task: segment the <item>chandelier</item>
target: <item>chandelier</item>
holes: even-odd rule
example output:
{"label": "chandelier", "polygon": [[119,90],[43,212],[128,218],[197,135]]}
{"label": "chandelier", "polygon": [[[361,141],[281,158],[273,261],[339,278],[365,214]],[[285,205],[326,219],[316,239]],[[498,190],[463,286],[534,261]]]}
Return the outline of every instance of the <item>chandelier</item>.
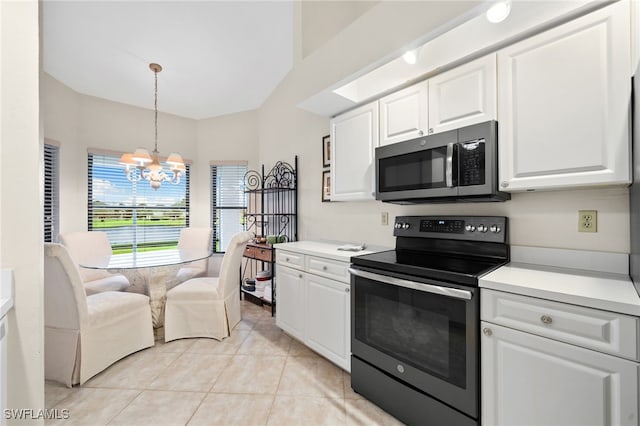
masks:
{"label": "chandelier", "polygon": [[173,184],[179,183],[182,174],[186,169],[184,162],[180,154],[176,153],[171,153],[165,162],[169,167],[169,171],[164,170],[159,160],[159,152],[157,148],[158,134],[157,81],[157,74],[162,71],[162,67],[158,64],[152,63],[148,66],[154,73],[154,124],[155,130],[154,145],[154,149],[151,154],[144,148],[138,148],[135,152],[123,154],[120,159],[120,163],[125,165],[125,175],[130,182],[136,182],[143,179],[149,181],[151,188],[158,190],[163,182],[169,182]]}

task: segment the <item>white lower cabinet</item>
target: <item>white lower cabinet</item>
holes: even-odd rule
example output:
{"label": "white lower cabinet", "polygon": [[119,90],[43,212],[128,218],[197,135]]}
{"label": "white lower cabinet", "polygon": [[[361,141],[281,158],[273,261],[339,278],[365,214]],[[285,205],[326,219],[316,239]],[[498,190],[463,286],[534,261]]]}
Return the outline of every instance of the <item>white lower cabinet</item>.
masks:
{"label": "white lower cabinet", "polygon": [[306,344],[311,348],[343,368],[349,371],[350,361],[350,285],[310,274],[306,274],[307,290],[306,306],[307,326]]}
{"label": "white lower cabinet", "polygon": [[[482,425],[613,425],[638,426],[638,392],[640,365],[637,360],[630,360],[541,336],[559,336],[570,331],[579,337],[583,325],[581,320],[573,322],[574,305],[567,305],[567,315],[559,315],[560,303],[552,302],[557,314],[544,314],[537,317],[537,321],[546,328],[538,334],[507,327],[500,323],[510,321],[512,327],[520,321],[524,324],[530,323],[532,310],[525,304],[521,314],[511,306],[508,311],[500,310],[491,310],[487,307],[505,305],[500,299],[521,301],[526,297],[482,289],[481,349]],[[530,306],[544,308],[550,302],[539,299],[527,297]],[[637,329],[631,333],[619,337],[637,346]],[[610,330],[606,326],[602,328],[603,338],[607,338]],[[560,327],[562,331],[558,332],[553,327]]]}
{"label": "white lower cabinet", "polygon": [[277,290],[278,304],[276,314],[276,325],[288,333],[295,338],[302,339],[305,334],[305,317],[304,308],[306,295],[305,294],[306,287],[304,279],[304,274],[300,271],[284,266],[278,265],[276,278],[277,282]]}
{"label": "white lower cabinet", "polygon": [[[345,370],[350,372],[350,287],[348,270],[349,262],[336,260],[284,251],[276,249],[276,271],[278,306],[276,313],[276,325],[318,353]],[[301,257],[305,261],[292,267],[291,259]]]}

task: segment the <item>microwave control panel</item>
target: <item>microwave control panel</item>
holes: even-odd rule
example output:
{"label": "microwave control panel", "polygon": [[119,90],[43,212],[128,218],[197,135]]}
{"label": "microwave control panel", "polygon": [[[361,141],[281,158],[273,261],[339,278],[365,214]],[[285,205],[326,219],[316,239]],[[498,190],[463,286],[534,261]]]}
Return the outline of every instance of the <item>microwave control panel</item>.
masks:
{"label": "microwave control panel", "polygon": [[458,151],[459,159],[459,169],[458,185],[462,186],[485,185],[485,139],[480,139],[475,141],[460,143]]}

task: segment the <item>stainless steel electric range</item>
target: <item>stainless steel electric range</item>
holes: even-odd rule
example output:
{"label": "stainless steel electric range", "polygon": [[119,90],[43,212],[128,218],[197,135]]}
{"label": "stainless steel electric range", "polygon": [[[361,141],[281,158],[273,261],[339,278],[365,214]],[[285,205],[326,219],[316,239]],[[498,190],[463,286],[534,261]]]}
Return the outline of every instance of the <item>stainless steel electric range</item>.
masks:
{"label": "stainless steel electric range", "polygon": [[432,425],[478,425],[480,416],[479,326],[480,322],[478,278],[509,261],[508,220],[503,217],[457,216],[405,216],[395,218],[396,250],[351,257],[351,382],[354,390],[407,424]]}

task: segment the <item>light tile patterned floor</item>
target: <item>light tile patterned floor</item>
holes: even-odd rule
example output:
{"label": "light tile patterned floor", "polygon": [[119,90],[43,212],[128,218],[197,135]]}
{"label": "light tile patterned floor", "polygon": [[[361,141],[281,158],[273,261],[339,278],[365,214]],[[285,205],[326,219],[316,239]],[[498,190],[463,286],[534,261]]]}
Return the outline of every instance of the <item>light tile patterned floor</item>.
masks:
{"label": "light tile patterned floor", "polygon": [[232,333],[231,337],[220,342],[212,339],[185,339],[167,343],[157,342],[155,346],[131,355],[113,365],[81,386],[69,389],[52,381],[45,384],[46,407],[69,411],[70,419],[47,421],[49,425],[208,425],[401,425],[397,420],[353,391],[350,386],[350,375],[285,334],[277,327],[269,311],[247,302],[242,302],[243,320]]}

